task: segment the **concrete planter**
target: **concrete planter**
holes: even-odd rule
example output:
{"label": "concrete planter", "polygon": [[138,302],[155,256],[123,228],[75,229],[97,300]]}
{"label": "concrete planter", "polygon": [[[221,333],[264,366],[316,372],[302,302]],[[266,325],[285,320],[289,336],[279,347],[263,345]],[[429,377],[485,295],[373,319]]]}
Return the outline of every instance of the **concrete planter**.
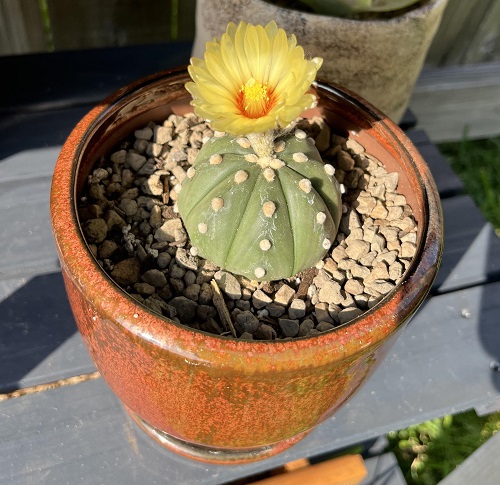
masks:
{"label": "concrete planter", "polygon": [[310,57],[320,56],[325,60],[318,76],[328,82],[338,84],[353,91],[372,103],[396,123],[400,121],[408,104],[415,84],[423,65],[428,50],[439,25],[447,0],[431,0],[424,5],[405,14],[388,20],[360,21],[306,13],[276,6],[263,0],[197,0],[196,27],[196,37],[193,53],[194,57],[202,57],[205,49],[205,42],[221,35],[230,21],[237,23],[242,20],[256,24],[265,24],[273,19],[288,32],[296,35],[299,43]]}

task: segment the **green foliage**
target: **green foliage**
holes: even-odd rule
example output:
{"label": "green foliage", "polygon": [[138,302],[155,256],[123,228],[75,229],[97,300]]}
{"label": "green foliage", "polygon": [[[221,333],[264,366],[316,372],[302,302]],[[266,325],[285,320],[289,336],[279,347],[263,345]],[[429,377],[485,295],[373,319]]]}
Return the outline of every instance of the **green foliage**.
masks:
{"label": "green foliage", "polygon": [[468,411],[454,416],[450,415],[412,426],[403,430],[393,432],[388,435],[389,441],[389,450],[395,453],[408,485],[435,485],[467,458],[475,450],[500,429],[500,413],[495,413],[486,417],[480,417],[473,411]]}
{"label": "green foliage", "polygon": [[495,227],[498,235],[500,235],[500,137],[472,141],[465,138],[459,143],[444,143],[439,145],[439,149],[449,160],[453,169],[457,172],[463,181],[467,191],[472,197],[485,216]]}
{"label": "green foliage", "polygon": [[204,145],[183,184],[178,201],[179,211],[191,240],[201,256],[227,270],[254,280],[273,280],[291,277],[321,260],[335,239],[341,215],[340,187],[333,176],[333,167],[322,162],[320,155],[313,143],[307,139],[304,132],[299,130],[275,139],[269,156],[257,156],[247,137],[230,136],[214,137]]}

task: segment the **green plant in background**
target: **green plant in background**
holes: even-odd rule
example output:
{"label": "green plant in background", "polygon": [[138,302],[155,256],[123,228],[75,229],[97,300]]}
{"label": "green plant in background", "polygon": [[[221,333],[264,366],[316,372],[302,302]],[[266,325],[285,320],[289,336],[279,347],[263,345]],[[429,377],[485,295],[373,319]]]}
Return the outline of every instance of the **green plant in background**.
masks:
{"label": "green plant in background", "polygon": [[500,413],[495,413],[485,417],[480,417],[473,411],[468,411],[460,414],[436,419],[412,426],[403,430],[393,432],[388,435],[389,441],[389,450],[395,454],[408,485],[435,485],[467,458],[473,452],[495,433],[500,430]]}
{"label": "green plant in background", "polygon": [[455,143],[443,143],[438,146],[443,155],[449,160],[452,167],[463,181],[466,189],[485,216],[494,226],[497,234],[500,238],[500,136],[482,140],[470,140],[465,136],[461,142]]}
{"label": "green plant in background", "polygon": [[366,13],[371,14],[375,14],[391,12],[395,12],[412,6],[421,0],[302,0],[302,2],[310,7],[312,11],[319,14],[343,17],[353,17],[357,15]]}
{"label": "green plant in background", "polygon": [[224,269],[257,281],[287,278],[315,265],[323,258],[335,239],[341,216],[341,189],[334,176],[334,166],[324,163],[314,144],[302,130],[295,128],[292,122],[305,109],[316,105],[315,96],[308,91],[322,62],[319,58],[305,60],[303,48],[297,46],[295,36],[289,36],[272,21],[264,27],[241,23],[237,26],[231,22],[219,41],[208,42],[204,59],[192,58],[189,72],[194,82],[186,83],[186,89],[192,94],[195,113],[209,122],[216,132],[200,151],[193,165],[187,172],[178,201],[178,208],[196,253]]}

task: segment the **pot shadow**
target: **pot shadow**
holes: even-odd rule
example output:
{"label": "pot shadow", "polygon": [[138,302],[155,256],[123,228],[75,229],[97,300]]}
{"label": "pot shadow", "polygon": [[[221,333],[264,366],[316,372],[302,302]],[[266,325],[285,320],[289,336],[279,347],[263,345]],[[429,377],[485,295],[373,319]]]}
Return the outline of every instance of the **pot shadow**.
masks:
{"label": "pot shadow", "polygon": [[5,393],[32,385],[49,382],[72,375],[95,370],[81,343],[66,294],[61,273],[52,273],[34,277],[0,303],[0,393]]}

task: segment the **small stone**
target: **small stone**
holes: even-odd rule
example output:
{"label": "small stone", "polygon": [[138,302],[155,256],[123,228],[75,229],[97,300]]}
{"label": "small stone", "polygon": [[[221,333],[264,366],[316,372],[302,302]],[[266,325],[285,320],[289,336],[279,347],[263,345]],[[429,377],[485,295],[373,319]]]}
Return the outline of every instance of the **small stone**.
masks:
{"label": "small stone", "polygon": [[344,299],[341,293],[341,287],[339,283],[333,281],[329,281],[323,285],[318,294],[319,300],[320,302],[341,304]]}
{"label": "small stone", "polygon": [[241,289],[241,285],[233,274],[222,270],[220,270],[215,273],[214,278],[217,283],[223,292],[230,298],[234,300],[241,299],[242,294]]}
{"label": "small stone", "polygon": [[329,312],[329,307],[328,303],[322,302],[318,303],[314,306],[314,311],[316,318],[318,322],[324,321],[326,322],[333,323],[333,320]]}
{"label": "small stone", "polygon": [[270,326],[266,324],[261,324],[259,328],[257,330],[253,335],[255,339],[262,340],[273,340],[277,338],[277,335],[275,330]]}
{"label": "small stone", "polygon": [[404,258],[413,258],[416,252],[416,245],[410,242],[403,242],[401,245],[401,257]]}
{"label": "small stone", "polygon": [[128,152],[126,158],[125,162],[127,166],[131,168],[135,171],[137,172],[146,162],[146,157],[137,153],[133,152]]}
{"label": "small stone", "polygon": [[259,309],[263,308],[269,304],[272,303],[272,299],[265,293],[261,290],[259,289],[254,292],[252,296],[252,302],[253,306],[257,309]]}
{"label": "small stone", "polygon": [[175,259],[178,265],[188,270],[197,271],[198,267],[198,258],[190,254],[186,249],[182,248],[177,248],[176,252]]}
{"label": "small stone", "polygon": [[146,140],[148,141],[152,138],[153,134],[153,130],[149,127],[145,127],[145,128],[137,130],[134,132],[134,136],[138,139]]}
{"label": "small stone", "polygon": [[306,302],[300,299],[294,299],[290,304],[288,311],[288,313],[291,319],[299,319],[304,317],[306,313]]}
{"label": "small stone", "polygon": [[142,295],[146,295],[149,296],[155,293],[155,289],[154,286],[144,282],[134,283],[134,288],[136,291]]}
{"label": "small stone", "polygon": [[137,202],[134,200],[126,198],[125,198],[120,202],[119,207],[127,216],[132,216],[136,213],[138,209]]}
{"label": "small stone", "polygon": [[121,286],[126,286],[131,285],[138,282],[140,277],[140,263],[138,259],[134,257],[135,258],[129,258],[116,263],[111,273],[111,277]]}
{"label": "small stone", "polygon": [[186,287],[183,293],[184,296],[189,299],[196,302],[198,301],[200,292],[200,285],[194,283],[187,286]]}
{"label": "small stone", "polygon": [[171,141],[172,139],[173,132],[173,128],[169,126],[155,126],[154,131],[154,139],[155,143],[162,145],[163,145]]}
{"label": "small stone", "polygon": [[389,278],[393,281],[397,281],[402,276],[404,269],[402,264],[396,261],[397,262],[395,262],[389,266],[388,272],[389,274]]}
{"label": "small stone", "polygon": [[355,163],[352,157],[346,152],[342,150],[338,153],[337,157],[337,161],[339,168],[347,172],[351,171],[354,167]]}
{"label": "small stone", "polygon": [[353,307],[349,308],[346,308],[342,310],[338,313],[339,322],[342,324],[346,323],[352,320],[363,313],[361,309]]}
{"label": "small stone", "polygon": [[298,336],[303,337],[309,334],[310,331],[314,328],[314,324],[313,320],[309,319],[306,319],[300,324]]}
{"label": "small stone", "polygon": [[284,306],[288,306],[290,302],[291,302],[295,294],[295,290],[293,289],[289,286],[285,284],[280,287],[280,288],[276,293],[274,297],[274,302],[280,304]]}
{"label": "small stone", "polygon": [[176,219],[167,220],[161,227],[157,229],[154,235],[155,240],[162,242],[171,242],[180,241],[186,238],[187,235],[183,227],[181,219],[175,218]]}
{"label": "small stone", "polygon": [[163,183],[161,180],[159,175],[155,173],[149,177],[144,182],[141,187],[144,193],[151,195],[158,196],[163,193]]}
{"label": "small stone", "polygon": [[388,214],[388,212],[384,205],[383,205],[379,202],[377,202],[375,206],[371,212],[370,215],[373,219],[386,219]]}
{"label": "small stone", "polygon": [[102,242],[98,249],[98,258],[101,259],[106,259],[112,257],[113,255],[120,247],[115,241],[109,240],[107,239]]}
{"label": "small stone", "polygon": [[170,305],[175,308],[177,315],[181,318],[183,322],[189,323],[195,319],[197,313],[197,309],[198,305],[197,303],[184,296],[177,296],[170,301]]}
{"label": "small stone", "polygon": [[346,292],[352,295],[360,295],[362,294],[364,290],[364,286],[363,285],[359,280],[355,279],[350,279],[345,283],[344,288]]}
{"label": "small stone", "polygon": [[82,226],[83,231],[87,239],[91,243],[99,243],[103,242],[106,238],[108,230],[108,226],[105,220],[101,218],[97,218],[95,219],[91,219],[85,222]]}
{"label": "small stone", "polygon": [[184,281],[187,286],[191,285],[196,283],[197,276],[195,272],[190,270],[187,270],[184,276]]}
{"label": "small stone", "polygon": [[375,207],[377,202],[375,198],[368,196],[359,196],[353,205],[357,212],[364,215],[371,213]]}
{"label": "small stone", "polygon": [[260,325],[260,321],[252,312],[248,311],[243,311],[237,315],[235,323],[237,323],[240,329],[240,333],[247,332],[252,334],[257,331]]}
{"label": "small stone", "polygon": [[326,321],[320,321],[316,327],[316,329],[320,332],[325,332],[331,330],[335,328],[333,324],[333,323]]}
{"label": "small stone", "polygon": [[118,151],[113,153],[110,158],[113,163],[120,164],[124,164],[126,160],[127,156],[127,151],[125,150],[120,150]]}
{"label": "small stone", "polygon": [[170,263],[172,258],[171,255],[166,252],[162,252],[158,254],[157,263],[161,270],[167,268]]}
{"label": "small stone", "polygon": [[299,323],[297,319],[293,319],[279,318],[278,321],[279,326],[285,338],[289,338],[298,336],[299,331]]}
{"label": "small stone", "polygon": [[199,296],[198,300],[200,304],[207,304],[212,301],[213,296],[213,292],[212,287],[207,283],[205,282],[201,284],[200,289]]}
{"label": "small stone", "polygon": [[269,313],[269,316],[274,317],[281,317],[285,312],[285,307],[279,304],[273,302],[267,305],[266,304],[266,309]]}
{"label": "small stone", "polygon": [[141,278],[143,281],[157,288],[161,288],[166,285],[167,281],[165,275],[159,270],[155,269],[151,269],[144,273]]}
{"label": "small stone", "polygon": [[348,257],[355,260],[358,260],[367,254],[370,250],[370,244],[365,241],[361,239],[357,239],[350,242],[345,250]]}

